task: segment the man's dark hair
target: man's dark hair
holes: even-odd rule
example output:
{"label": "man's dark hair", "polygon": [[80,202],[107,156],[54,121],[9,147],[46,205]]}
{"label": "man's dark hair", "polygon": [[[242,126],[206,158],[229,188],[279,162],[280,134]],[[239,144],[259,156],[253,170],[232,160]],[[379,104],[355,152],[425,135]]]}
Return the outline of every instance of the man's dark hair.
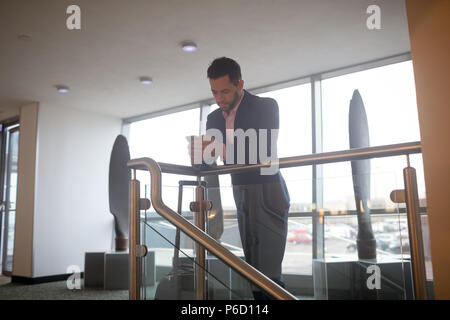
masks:
{"label": "man's dark hair", "polygon": [[220,57],[222,58],[217,58],[212,62],[207,71],[207,77],[210,79],[216,79],[228,75],[232,83],[237,86],[239,81],[241,80],[241,71],[240,67],[238,63],[232,59],[225,57]]}

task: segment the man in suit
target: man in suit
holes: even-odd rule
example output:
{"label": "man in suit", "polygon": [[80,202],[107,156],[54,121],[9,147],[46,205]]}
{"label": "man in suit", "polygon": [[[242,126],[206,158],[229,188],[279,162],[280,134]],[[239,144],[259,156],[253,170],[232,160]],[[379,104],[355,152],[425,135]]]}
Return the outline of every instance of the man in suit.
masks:
{"label": "man in suit", "polygon": [[[270,98],[262,98],[251,94],[243,89],[244,84],[239,64],[230,58],[223,57],[214,60],[208,68],[207,73],[212,93],[217,103],[219,108],[208,115],[206,124],[207,134],[212,129],[219,130],[224,140],[222,157],[226,164],[249,164],[266,162],[266,155],[272,159],[276,159],[276,140],[279,127],[279,114],[277,102]],[[281,271],[286,242],[288,213],[290,204],[289,194],[283,177],[277,168],[270,171],[256,170],[232,174],[233,195],[236,204],[238,224],[241,240],[246,261],[277,283],[284,287]],[[263,299],[268,297],[257,290],[253,292],[256,299]],[[203,151],[210,142],[204,142],[202,147]],[[267,151],[260,148],[266,142]]]}

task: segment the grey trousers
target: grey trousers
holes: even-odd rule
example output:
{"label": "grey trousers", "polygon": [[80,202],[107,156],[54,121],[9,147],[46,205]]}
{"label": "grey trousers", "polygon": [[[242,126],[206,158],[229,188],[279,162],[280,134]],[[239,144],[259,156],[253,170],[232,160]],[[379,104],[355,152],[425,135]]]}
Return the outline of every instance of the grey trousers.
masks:
{"label": "grey trousers", "polygon": [[246,262],[254,267],[279,284],[285,286],[281,274],[281,269],[286,244],[288,217],[288,213],[290,205],[290,197],[284,180],[280,173],[278,182],[270,183],[233,186],[233,193],[237,210],[237,217],[240,235]]}

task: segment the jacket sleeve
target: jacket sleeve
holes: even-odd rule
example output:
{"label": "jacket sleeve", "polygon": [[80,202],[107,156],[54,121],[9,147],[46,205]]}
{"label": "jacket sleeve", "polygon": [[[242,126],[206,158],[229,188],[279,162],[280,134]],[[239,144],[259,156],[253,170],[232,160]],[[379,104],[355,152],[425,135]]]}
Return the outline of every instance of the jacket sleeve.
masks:
{"label": "jacket sleeve", "polygon": [[275,100],[271,98],[267,98],[264,104],[263,103],[264,108],[261,119],[261,128],[270,129],[279,129],[279,108],[277,103],[276,100]]}
{"label": "jacket sleeve", "polygon": [[276,158],[277,156],[276,148],[274,150],[275,154],[272,154],[272,145],[276,146],[277,144],[279,125],[279,108],[277,103],[275,99],[270,98],[266,98],[263,104],[260,104],[264,107],[261,113],[260,124],[260,129],[267,129],[267,151],[266,155],[272,157]]}

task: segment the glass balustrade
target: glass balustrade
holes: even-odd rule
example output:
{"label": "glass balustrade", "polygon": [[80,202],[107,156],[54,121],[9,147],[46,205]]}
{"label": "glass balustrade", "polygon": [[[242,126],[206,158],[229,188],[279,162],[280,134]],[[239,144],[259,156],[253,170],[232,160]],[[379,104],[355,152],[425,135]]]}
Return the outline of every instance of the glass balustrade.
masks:
{"label": "glass balustrade", "polygon": [[[142,240],[148,249],[147,255],[143,260],[143,274],[142,283],[144,299],[165,299],[188,300],[197,299],[197,270],[203,270],[205,281],[204,297],[209,300],[240,300],[253,299],[250,282],[238,274],[212,254],[207,252],[205,266],[201,266],[195,261],[196,247],[193,240],[180,231],[178,250],[173,250],[177,244],[176,237],[176,228],[164,219],[151,213],[142,216],[143,221],[142,230]],[[195,187],[185,186],[183,190],[183,203],[188,204],[195,199]],[[190,206],[182,206],[182,216],[194,224],[193,213],[184,209]],[[242,249],[228,244],[229,249],[238,256],[243,257]],[[171,187],[166,186],[162,187],[169,193],[174,190],[178,191],[178,187]],[[177,251],[179,258],[175,259]],[[178,207],[176,202],[173,207]]]}
{"label": "glass balustrade", "polygon": [[[206,266],[200,266],[195,259],[195,246],[192,240],[180,231],[180,247],[178,252],[177,267],[174,266],[174,258],[176,254],[174,251],[175,241],[174,233],[170,235],[167,231],[167,224],[155,220],[144,223],[148,253],[143,262],[145,271],[143,277],[144,294],[142,299],[153,300],[197,300],[199,287],[197,280],[197,270],[201,269],[205,279],[203,297],[207,300],[244,300],[253,299],[252,288],[250,282],[238,274],[212,254],[206,252]],[[238,251],[234,251],[237,256],[243,256]]]}
{"label": "glass balustrade", "polygon": [[[358,254],[358,215],[362,214],[356,205],[350,162],[324,165],[323,176],[315,181],[323,187],[323,194],[312,195],[311,188],[313,184],[310,167],[283,169],[291,200],[285,251],[282,267],[282,272],[286,290],[300,299],[414,299],[414,291],[406,207],[405,203],[394,203],[390,198],[391,191],[404,188],[401,165],[396,165],[394,170],[387,170],[385,164],[379,165],[375,160],[374,170],[364,178],[370,180],[370,195],[364,208],[370,212],[370,226],[376,243],[375,258],[361,258]],[[196,262],[196,243],[180,231],[179,270],[181,280],[175,283],[186,286],[175,299],[199,299],[196,269],[204,270],[205,284],[204,299],[254,299],[255,286],[212,254],[206,252],[206,266],[199,266]],[[142,226],[142,241],[147,247],[149,252],[143,260],[143,278],[142,285],[145,299],[158,299],[158,287],[163,288],[173,272],[176,227],[156,213],[153,208],[141,214]],[[221,185],[221,188],[208,188],[209,200],[213,200],[213,208],[206,215],[206,233],[240,258],[244,258],[231,185]],[[432,274],[424,186],[423,181],[419,181],[420,213],[429,296],[432,296]],[[189,203],[196,200],[195,186],[184,186],[181,213],[188,221],[194,223],[194,215],[189,209]],[[178,186],[162,186],[163,202],[175,212],[178,205]],[[141,196],[149,198],[149,184],[141,189]],[[294,169],[305,169],[301,178],[295,178]],[[333,175],[327,167],[335,166]]]}
{"label": "glass balustrade", "polygon": [[[406,207],[404,203],[394,203],[390,198],[391,191],[405,188],[401,171],[381,172],[375,172],[364,176],[370,183],[370,197],[367,201],[367,207],[357,210],[353,187],[353,178],[351,174],[323,178],[322,183],[324,187],[324,200],[318,213],[322,223],[314,227],[324,229],[324,255],[313,260],[313,272],[315,299],[401,299],[414,299],[413,282]],[[358,250],[358,215],[365,214],[364,209],[370,211],[370,228],[376,243],[376,257],[370,258],[359,257]],[[430,252],[426,221],[426,207],[420,205],[420,215],[422,226],[428,280],[432,277]],[[420,204],[425,205],[424,193],[421,193]],[[340,168],[350,167],[350,163],[341,163]]]}

